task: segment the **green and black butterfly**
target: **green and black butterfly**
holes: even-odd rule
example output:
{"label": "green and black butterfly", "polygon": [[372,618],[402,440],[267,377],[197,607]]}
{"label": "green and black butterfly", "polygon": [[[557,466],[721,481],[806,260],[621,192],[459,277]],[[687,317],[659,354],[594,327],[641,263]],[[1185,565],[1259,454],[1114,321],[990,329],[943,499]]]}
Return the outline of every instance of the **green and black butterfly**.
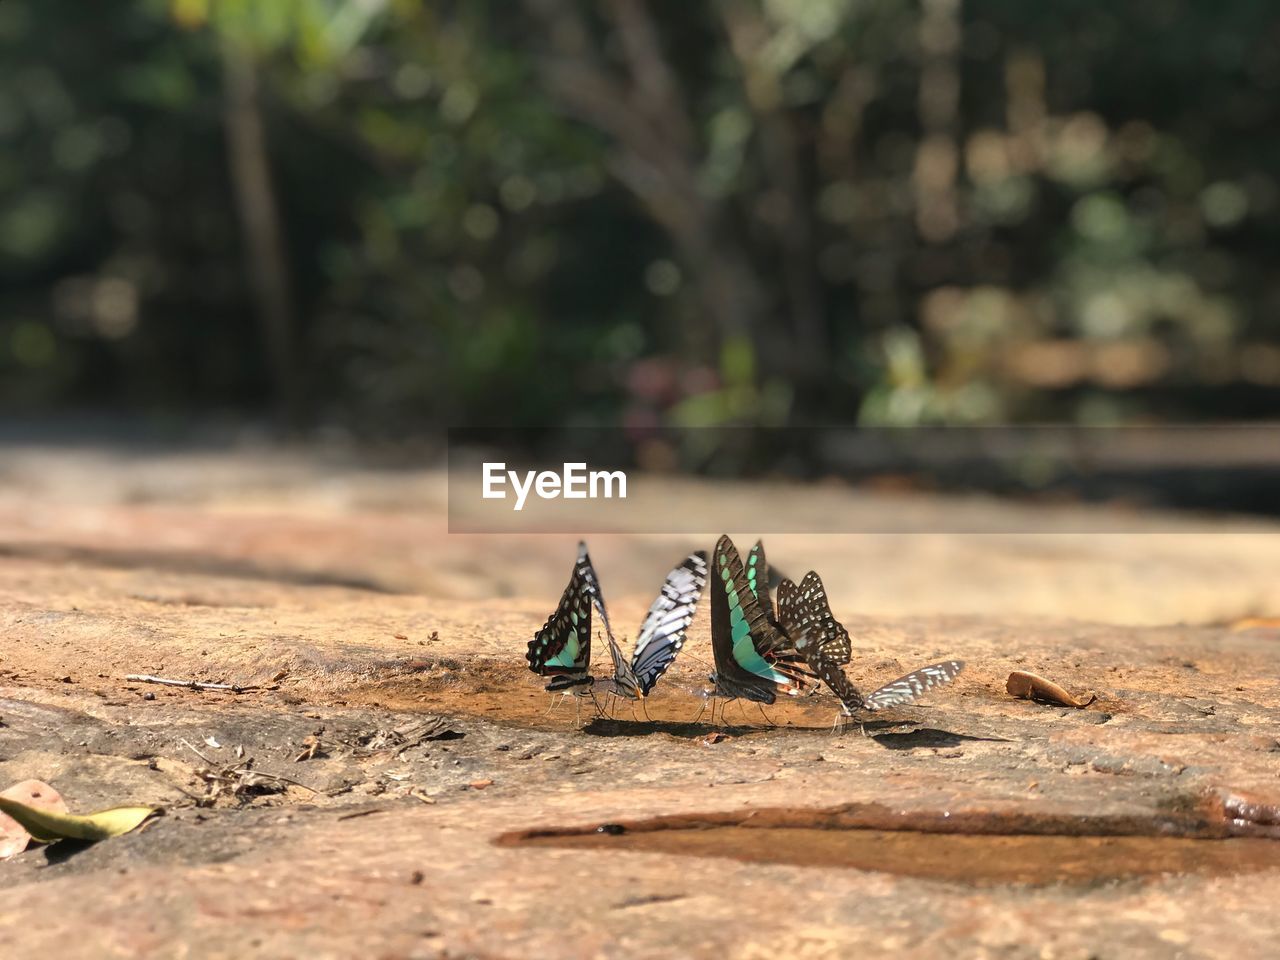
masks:
{"label": "green and black butterfly", "polygon": [[759,565],[754,586],[744,568],[737,550],[728,536],[721,536],[713,553],[711,576],[711,630],[715,672],[711,677],[714,688],[711,695],[730,699],[743,698],[759,703],[773,703],[779,690],[791,694],[797,693],[802,679],[788,669],[789,665],[771,660],[769,654],[787,647],[789,643],[770,622],[757,593],[760,586],[767,595],[767,581],[761,578]]}
{"label": "green and black butterfly", "polygon": [[934,687],[950,682],[964,669],[964,661],[951,660],[919,668],[887,684],[864,696],[844,674],[841,666],[850,660],[851,644],[847,630],[833,617],[821,578],[811,570],[798,587],[789,580],[779,585],[778,598],[779,617],[784,629],[812,669],[840,700],[846,716],[861,711],[874,711],[915,701]]}
{"label": "green and black butterfly", "polygon": [[552,677],[546,687],[549,692],[576,689],[584,695],[590,693],[594,679],[590,673],[592,606],[598,610],[607,632],[609,624],[600,587],[585,544],[580,542],[576,561],[568,584],[556,609],[529,643],[526,658],[532,671],[539,675]]}
{"label": "green and black butterfly", "polygon": [[674,660],[683,645],[687,628],[692,621],[707,575],[707,557],[705,552],[699,551],[688,556],[669,573],[640,627],[631,659],[627,660],[606,624],[609,646],[614,665],[613,691],[632,699],[645,698]]}

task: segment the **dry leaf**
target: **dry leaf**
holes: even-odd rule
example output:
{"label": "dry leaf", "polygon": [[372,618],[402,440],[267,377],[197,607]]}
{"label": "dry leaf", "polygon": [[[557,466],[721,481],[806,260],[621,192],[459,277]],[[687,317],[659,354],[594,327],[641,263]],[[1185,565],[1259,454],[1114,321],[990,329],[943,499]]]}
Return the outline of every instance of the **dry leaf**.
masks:
{"label": "dry leaf", "polygon": [[1009,675],[1006,685],[1007,692],[1016,698],[1033,700],[1037,702],[1061,705],[1076,708],[1086,708],[1098,698],[1094,695],[1086,701],[1081,701],[1057,684],[1041,676],[1023,671],[1014,671]]}
{"label": "dry leaf", "polygon": [[322,727],[317,732],[307,736],[302,742],[302,751],[294,757],[294,762],[301,762],[313,759],[322,755],[322,746],[320,738],[320,734],[324,728]]}
{"label": "dry leaf", "polygon": [[728,739],[727,734],[720,731],[715,731],[704,737],[701,742],[705,745],[714,745]]}
{"label": "dry leaf", "polygon": [[[37,780],[27,780],[14,785],[0,793],[0,797],[35,807],[61,813],[66,813],[66,805],[59,793],[49,785]],[[0,811],[0,861],[8,859],[25,850],[33,837],[17,820]]]}
{"label": "dry leaf", "polygon": [[485,779],[483,780],[474,781],[469,784],[470,788],[474,790],[482,790],[490,786],[495,782],[491,779]]}
{"label": "dry leaf", "polygon": [[33,838],[47,843],[62,839],[76,839],[97,841],[125,834],[136,828],[157,811],[149,807],[118,807],[80,816],[35,807],[0,796],[0,811],[7,814],[23,826]]}

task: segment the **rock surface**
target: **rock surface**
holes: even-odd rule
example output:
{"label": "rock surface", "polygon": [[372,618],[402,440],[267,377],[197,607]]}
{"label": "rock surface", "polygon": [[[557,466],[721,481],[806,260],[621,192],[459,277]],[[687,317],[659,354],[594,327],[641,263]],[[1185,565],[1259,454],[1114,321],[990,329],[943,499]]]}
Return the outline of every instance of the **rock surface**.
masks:
{"label": "rock surface", "polygon": [[[77,813],[124,803],[158,805],[167,812],[136,833],[92,846],[36,847],[1,865],[0,956],[658,956],[1221,957],[1262,956],[1280,933],[1280,844],[1271,852],[1280,801],[1280,637],[1280,527],[1164,517],[1145,534],[1085,534],[1038,521],[1034,531],[987,536],[931,533],[932,518],[951,508],[1003,516],[1028,509],[993,502],[826,491],[831,510],[896,511],[923,532],[904,536],[769,536],[770,560],[794,577],[815,566],[856,643],[850,678],[871,687],[919,664],[959,656],[969,667],[951,688],[833,736],[834,702],[822,696],[758,710],[730,704],[725,722],[694,721],[710,652],[704,604],[681,659],[640,714],[621,705],[610,720],[551,701],[523,666],[524,643],[551,610],[573,561],[572,537],[448,535],[440,474],[359,470],[292,453],[158,455],[104,449],[6,450],[0,491],[0,787],[30,777],[50,782]],[[702,539],[613,534],[590,539],[616,624],[633,633],[665,568],[718,531]],[[1011,670],[1034,671],[1095,702],[1083,711],[1011,698],[1004,687]],[[258,688],[211,693],[126,681],[136,673]],[[770,510],[813,510],[812,498],[769,490]],[[594,840],[569,835],[523,843],[528,832],[582,829]],[[904,837],[834,827],[887,826]],[[994,869],[1017,858],[1016,880]],[[688,484],[681,496],[714,496]]]}

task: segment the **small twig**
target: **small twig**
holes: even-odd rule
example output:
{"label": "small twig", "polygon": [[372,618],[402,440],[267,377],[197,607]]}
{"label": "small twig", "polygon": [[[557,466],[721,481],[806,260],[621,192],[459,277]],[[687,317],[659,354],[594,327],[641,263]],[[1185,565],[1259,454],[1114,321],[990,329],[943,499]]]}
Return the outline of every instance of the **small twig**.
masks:
{"label": "small twig", "polygon": [[256,777],[263,778],[292,785],[307,790],[313,794],[319,795],[321,792],[305,784],[287,777],[271,774],[255,770],[251,774]]}
{"label": "small twig", "polygon": [[186,746],[202,760],[213,768],[216,764],[202,753],[189,742],[185,739],[180,739],[179,742]]}
{"label": "small twig", "polygon": [[263,689],[257,686],[242,686],[230,684],[209,683],[192,680],[184,680],[164,678],[150,675],[130,674],[125,677],[126,681],[149,683],[186,688],[203,691],[222,691],[236,693],[250,692]]}

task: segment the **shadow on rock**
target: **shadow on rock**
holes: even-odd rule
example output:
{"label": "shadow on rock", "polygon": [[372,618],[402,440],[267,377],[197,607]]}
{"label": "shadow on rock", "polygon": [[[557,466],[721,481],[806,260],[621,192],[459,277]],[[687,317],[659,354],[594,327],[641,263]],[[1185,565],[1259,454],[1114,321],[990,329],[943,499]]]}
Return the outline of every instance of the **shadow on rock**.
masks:
{"label": "shadow on rock", "polygon": [[582,727],[583,734],[604,737],[642,737],[657,734],[664,734],[685,739],[700,739],[720,733],[728,738],[769,732],[770,728],[746,725],[728,726],[710,725],[704,722],[680,721],[616,719],[597,717]]}
{"label": "shadow on rock", "polygon": [[956,746],[967,741],[994,742],[1011,742],[1005,738],[972,736],[933,728],[921,728],[907,732],[874,734],[871,738],[884,747],[896,750],[908,750],[922,748],[943,748]]}

